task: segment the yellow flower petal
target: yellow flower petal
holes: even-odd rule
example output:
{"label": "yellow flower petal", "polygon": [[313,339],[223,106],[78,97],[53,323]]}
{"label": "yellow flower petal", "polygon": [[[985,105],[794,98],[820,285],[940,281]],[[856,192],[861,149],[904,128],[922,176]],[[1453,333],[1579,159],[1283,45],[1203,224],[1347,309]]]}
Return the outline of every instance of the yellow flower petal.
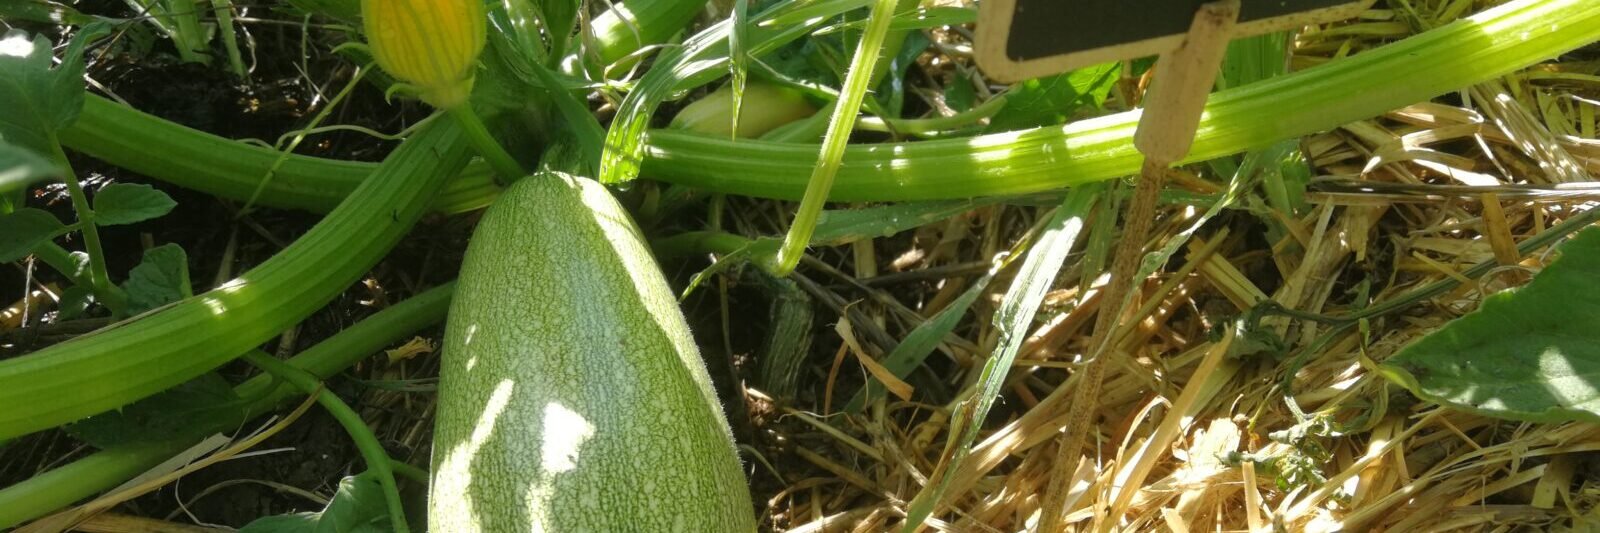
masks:
{"label": "yellow flower petal", "polygon": [[471,92],[477,57],[485,43],[487,14],[482,0],[362,0],[361,4],[367,41],[379,65],[392,76],[419,89],[422,100],[438,108],[450,108],[464,103]]}

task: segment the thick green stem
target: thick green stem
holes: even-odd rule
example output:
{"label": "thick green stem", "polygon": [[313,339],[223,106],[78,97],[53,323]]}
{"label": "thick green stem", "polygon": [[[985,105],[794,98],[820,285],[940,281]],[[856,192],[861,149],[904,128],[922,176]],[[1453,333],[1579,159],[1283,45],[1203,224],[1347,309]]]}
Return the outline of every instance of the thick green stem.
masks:
{"label": "thick green stem", "polygon": [[234,31],[233,6],[231,0],[211,0],[214,15],[216,19],[217,29],[221,37],[233,73],[240,78],[247,77],[247,72],[241,54]]}
{"label": "thick green stem", "polygon": [[55,159],[63,170],[62,175],[63,181],[67,188],[78,221],[76,229],[82,234],[90,263],[89,276],[90,285],[96,294],[109,294],[113,287],[106,264],[105,256],[95,221],[95,215],[90,203],[59,142],[51,138],[51,143],[55,150]]}
{"label": "thick green stem", "polygon": [[809,242],[817,220],[827,200],[860,108],[891,21],[897,0],[876,0],[869,15],[867,27],[853,56],[838,102],[833,111],[817,162],[813,169],[800,205],[771,270],[775,276],[786,276],[796,267]]}
{"label": "thick green stem", "polygon": [[508,183],[524,176],[526,173],[519,164],[492,135],[469,103],[450,108],[447,112],[460,126],[478,153],[501,177],[503,181]]}
{"label": "thick green stem", "polygon": [[245,360],[268,373],[293,385],[308,394],[314,394],[318,403],[342,425],[367,463],[367,467],[376,475],[383,490],[392,526],[397,533],[409,532],[391,464],[391,460],[381,443],[357,412],[352,409],[335,394],[325,388],[315,375],[258,351],[253,351],[244,355]]}
{"label": "thick green stem", "polygon": [[692,231],[650,241],[652,249],[658,257],[667,258],[681,257],[701,253],[730,254],[747,247],[754,241],[744,237],[720,231]]}
{"label": "thick green stem", "polygon": [[84,271],[78,261],[72,258],[71,252],[57,244],[50,242],[44,244],[33,250],[33,255],[38,259],[77,285],[88,288],[92,291],[99,302],[116,314],[121,315],[127,307],[127,294],[117,285],[109,285],[103,288],[95,287],[88,273]]}
{"label": "thick green stem", "polygon": [[[141,443],[108,448],[0,490],[0,529],[13,527],[24,521],[42,516],[94,494],[120,484],[191,446],[209,434],[238,430],[245,422],[286,405],[300,397],[296,390],[266,375],[259,375],[235,387],[237,396],[255,399],[234,417],[213,420],[213,425],[191,427],[189,434],[176,436],[170,441]],[[329,378],[367,356],[424,328],[438,323],[444,318],[455,286],[451,283],[426,291],[375,314],[304,351],[286,363],[323,379]]]}
{"label": "thick green stem", "polygon": [[451,121],[433,121],[404,142],[347,200],[288,248],[226,285],[109,329],[0,363],[0,440],[51,427],[125,405],[198,376],[236,357],[304,319],[357,280],[391,249],[420,217],[448,176],[458,173],[467,160],[467,142],[461,130]]}
{"label": "thick green stem", "polygon": [[[1202,162],[1371,117],[1498,76],[1600,40],[1600,3],[1587,0],[1518,0],[1390,45],[1300,72],[1212,94],[1190,158]],[[1024,194],[1134,174],[1142,160],[1131,143],[1139,112],[1127,112],[1051,127],[954,139],[849,146],[829,197],[832,201],[896,201]],[[276,153],[187,129],[91,95],[78,122],[61,134],[69,147],[156,178],[234,199],[250,193]],[[784,199],[799,199],[817,158],[817,145],[725,139],[665,130],[649,131],[643,176],[720,193]],[[281,169],[260,200],[267,205],[327,210],[375,167],[369,164],[294,156]],[[487,205],[496,191],[481,168],[458,180],[439,200],[453,210]]]}

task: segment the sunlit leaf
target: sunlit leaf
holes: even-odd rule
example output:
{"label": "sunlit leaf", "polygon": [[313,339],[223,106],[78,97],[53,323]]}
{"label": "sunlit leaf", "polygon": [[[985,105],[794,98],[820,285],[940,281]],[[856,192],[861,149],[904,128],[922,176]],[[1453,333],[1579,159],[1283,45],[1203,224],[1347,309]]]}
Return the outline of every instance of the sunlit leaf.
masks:
{"label": "sunlit leaf", "polygon": [[1005,107],[991,119],[989,131],[1008,131],[1063,123],[1069,120],[1077,110],[1085,106],[1096,107],[1102,106],[1120,73],[1120,63],[1113,62],[1083,68],[1064,74],[1028,80],[1015,85],[1006,93],[1008,100]]}
{"label": "sunlit leaf", "polygon": [[1422,399],[1488,416],[1533,422],[1600,421],[1600,275],[1600,229],[1588,228],[1559,248],[1560,257],[1522,288],[1486,297],[1479,310],[1457,319],[1403,349],[1381,365],[1382,374],[1406,387]]}
{"label": "sunlit leaf", "polygon": [[107,30],[104,24],[93,24],[78,31],[62,56],[60,66],[52,69],[52,43],[42,35],[29,36],[24,32],[14,29],[0,36],[0,110],[0,135],[8,142],[42,154],[54,153],[58,149],[55,132],[72,124],[76,119],[83,105],[85,88],[83,50],[88,41]]}

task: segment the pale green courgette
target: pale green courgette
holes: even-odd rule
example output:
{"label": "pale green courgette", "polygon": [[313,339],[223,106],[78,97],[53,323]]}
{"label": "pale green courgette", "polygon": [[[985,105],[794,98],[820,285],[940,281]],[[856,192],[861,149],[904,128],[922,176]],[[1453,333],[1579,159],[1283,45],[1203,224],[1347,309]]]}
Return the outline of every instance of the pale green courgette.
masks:
{"label": "pale green courgette", "polygon": [[729,428],[682,313],[635,224],[601,184],[590,180],[547,172],[517,181],[486,213],[470,241],[447,322],[434,441],[429,517],[432,531],[553,531],[749,532],[755,528],[750,496]]}

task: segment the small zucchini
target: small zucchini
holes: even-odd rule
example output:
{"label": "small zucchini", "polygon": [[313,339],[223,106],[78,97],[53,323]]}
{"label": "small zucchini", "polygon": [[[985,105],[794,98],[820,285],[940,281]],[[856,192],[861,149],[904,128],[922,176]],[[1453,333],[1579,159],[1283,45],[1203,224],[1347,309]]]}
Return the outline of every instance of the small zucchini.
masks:
{"label": "small zucchini", "polygon": [[729,429],[683,315],[637,227],[602,185],[592,180],[544,172],[518,181],[485,213],[469,244],[447,323],[434,441],[429,515],[432,531],[673,532],[748,532],[756,529],[749,492]]}

